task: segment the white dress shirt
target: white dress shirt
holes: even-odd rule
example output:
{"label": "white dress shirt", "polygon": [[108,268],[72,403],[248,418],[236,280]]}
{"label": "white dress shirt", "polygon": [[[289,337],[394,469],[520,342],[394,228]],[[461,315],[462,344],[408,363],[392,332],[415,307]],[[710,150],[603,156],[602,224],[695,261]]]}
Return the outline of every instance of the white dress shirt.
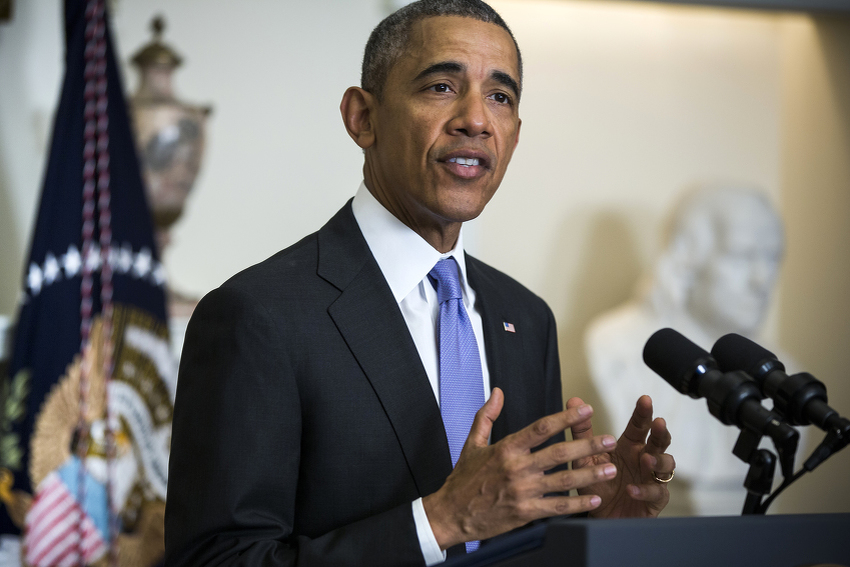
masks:
{"label": "white dress shirt", "polygon": [[[420,357],[431,385],[436,402],[440,404],[439,387],[439,360],[437,322],[440,308],[436,292],[427,275],[440,259],[454,256],[459,266],[464,305],[467,310],[478,345],[483,377],[484,400],[490,398],[489,374],[484,347],[482,317],[475,300],[476,296],[467,279],[462,229],[454,250],[441,254],[420,236],[404,224],[378,202],[362,182],[352,203],[353,214],[370,249],[398,304]],[[439,548],[420,498],[412,503],[415,523],[423,555],[428,566],[443,562],[447,554]]]}

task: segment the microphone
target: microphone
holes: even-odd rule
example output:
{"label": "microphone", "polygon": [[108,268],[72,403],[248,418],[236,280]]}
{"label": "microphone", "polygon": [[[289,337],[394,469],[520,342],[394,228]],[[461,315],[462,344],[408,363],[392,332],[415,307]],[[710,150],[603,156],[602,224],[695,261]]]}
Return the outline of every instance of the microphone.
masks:
{"label": "microphone", "polygon": [[759,385],[743,371],[721,372],[715,359],[706,351],[673,329],[665,328],[654,333],[646,343],[643,354],[644,361],[653,370],[680,392],[695,399],[706,398],[710,413],[726,425],[735,425],[744,430],[748,430],[760,436],[767,435],[772,438],[777,448],[784,471],[792,469],[794,456],[799,438],[799,433],[785,422],[779,414],[764,407],[761,403],[762,396]]}
{"label": "microphone", "polygon": [[788,376],[784,366],[773,353],[741,335],[730,333],[720,338],[712,349],[712,353],[723,370],[743,370],[756,380],[764,394],[773,399],[775,409],[795,425],[806,425],[813,424],[827,432],[827,436],[811,457],[804,464],[804,468],[812,470],[831,455],[850,444],[850,420],[842,417],[828,405],[825,385],[810,374],[805,372]]}
{"label": "microphone", "polygon": [[826,386],[808,373],[801,373],[790,376],[786,374],[785,367],[774,354],[751,340],[735,333],[730,333],[720,338],[713,347],[711,353],[723,371],[739,370],[744,371],[755,379],[764,394],[774,400],[776,409],[793,425],[806,425],[813,424],[825,431],[840,424],[841,416],[827,404]]}

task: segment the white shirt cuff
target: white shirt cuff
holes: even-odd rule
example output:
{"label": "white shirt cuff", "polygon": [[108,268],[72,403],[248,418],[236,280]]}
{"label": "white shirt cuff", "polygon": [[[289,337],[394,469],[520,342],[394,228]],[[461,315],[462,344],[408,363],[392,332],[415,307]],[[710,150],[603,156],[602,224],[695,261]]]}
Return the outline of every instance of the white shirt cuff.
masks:
{"label": "white shirt cuff", "polygon": [[446,558],[446,552],[440,549],[439,545],[434,535],[422,502],[422,497],[412,502],[412,508],[414,520],[421,550],[427,567],[429,567],[444,562]]}

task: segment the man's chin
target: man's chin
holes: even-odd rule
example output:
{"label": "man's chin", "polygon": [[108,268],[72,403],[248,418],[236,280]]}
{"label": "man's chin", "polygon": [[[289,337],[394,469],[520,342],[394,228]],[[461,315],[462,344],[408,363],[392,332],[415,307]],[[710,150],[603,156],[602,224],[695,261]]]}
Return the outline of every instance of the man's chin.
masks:
{"label": "man's chin", "polygon": [[481,206],[464,207],[444,208],[438,213],[441,218],[450,223],[464,223],[478,218],[483,212],[485,205],[479,205]]}
{"label": "man's chin", "polygon": [[494,194],[476,187],[461,185],[445,191],[441,196],[435,208],[439,215],[446,220],[457,222],[466,222],[474,219],[481,215]]}

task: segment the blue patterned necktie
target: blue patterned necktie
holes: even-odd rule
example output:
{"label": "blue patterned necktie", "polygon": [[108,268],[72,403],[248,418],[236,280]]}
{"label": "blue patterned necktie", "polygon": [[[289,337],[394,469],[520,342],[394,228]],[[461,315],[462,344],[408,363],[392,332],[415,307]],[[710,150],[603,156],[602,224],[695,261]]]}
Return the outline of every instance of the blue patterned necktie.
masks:
{"label": "blue patterned necktie", "polygon": [[[456,464],[469,433],[477,410],[484,404],[483,378],[478,347],[469,317],[463,303],[457,263],[452,256],[439,261],[428,274],[436,290],[440,306],[439,319],[439,348],[440,408],[450,450],[452,466]],[[466,542],[467,553],[478,549],[479,541]]]}

